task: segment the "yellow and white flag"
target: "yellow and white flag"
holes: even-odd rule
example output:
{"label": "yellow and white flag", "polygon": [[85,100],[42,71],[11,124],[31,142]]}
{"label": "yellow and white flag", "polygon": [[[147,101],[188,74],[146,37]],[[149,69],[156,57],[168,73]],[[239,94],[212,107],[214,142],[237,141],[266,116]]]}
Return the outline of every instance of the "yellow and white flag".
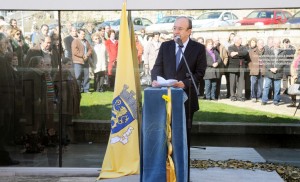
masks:
{"label": "yellow and white flag", "polygon": [[[119,40],[118,57],[115,84],[114,97],[112,103],[111,126],[111,131],[101,171],[98,179],[107,178],[114,178],[134,174],[139,174],[140,164],[139,139],[139,124],[141,100],[141,89],[140,82],[137,76],[139,71],[135,44],[130,37],[133,30],[131,24],[129,27],[128,22],[126,8],[126,2],[123,3],[121,18]],[[129,23],[132,24],[131,20]],[[129,30],[130,27],[131,33]]]}

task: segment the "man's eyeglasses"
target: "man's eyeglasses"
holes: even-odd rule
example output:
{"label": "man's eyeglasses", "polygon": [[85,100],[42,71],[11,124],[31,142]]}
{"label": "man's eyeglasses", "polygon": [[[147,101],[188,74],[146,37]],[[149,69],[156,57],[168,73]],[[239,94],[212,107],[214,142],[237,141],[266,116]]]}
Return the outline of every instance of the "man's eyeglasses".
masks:
{"label": "man's eyeglasses", "polygon": [[173,31],[180,30],[178,31],[189,30],[181,27],[173,27]]}

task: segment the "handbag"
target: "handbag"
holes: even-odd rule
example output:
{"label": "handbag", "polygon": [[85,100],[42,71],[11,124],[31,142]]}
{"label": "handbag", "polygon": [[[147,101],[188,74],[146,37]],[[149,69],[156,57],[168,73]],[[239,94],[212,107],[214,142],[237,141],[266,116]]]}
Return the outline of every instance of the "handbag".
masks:
{"label": "handbag", "polygon": [[288,94],[291,95],[300,95],[300,89],[299,91],[300,84],[293,84],[291,85],[290,85],[287,91]]}

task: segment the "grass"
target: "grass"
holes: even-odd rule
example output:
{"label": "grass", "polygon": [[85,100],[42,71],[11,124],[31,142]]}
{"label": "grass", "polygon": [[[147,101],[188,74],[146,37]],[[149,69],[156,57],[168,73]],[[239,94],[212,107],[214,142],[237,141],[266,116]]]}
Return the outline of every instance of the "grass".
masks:
{"label": "grass", "polygon": [[[246,122],[251,123],[255,122],[260,123],[299,123],[299,118],[284,115],[280,115],[267,112],[263,112],[247,108],[242,108],[220,103],[200,100],[200,111],[196,112],[193,121],[223,122]],[[96,92],[91,93],[93,94],[82,94],[81,105],[81,116],[76,119],[99,120],[110,120],[111,114],[111,104],[113,97],[113,91],[107,91],[102,93]]]}

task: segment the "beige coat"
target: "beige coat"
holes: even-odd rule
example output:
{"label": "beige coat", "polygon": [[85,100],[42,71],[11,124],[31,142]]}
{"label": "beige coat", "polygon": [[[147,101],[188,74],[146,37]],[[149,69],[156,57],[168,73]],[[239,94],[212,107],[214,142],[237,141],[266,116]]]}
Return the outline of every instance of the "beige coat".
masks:
{"label": "beige coat", "polygon": [[[85,54],[84,51],[84,46],[79,38],[76,39],[75,38],[72,42],[71,49],[72,47],[72,57],[73,63],[81,64],[85,64],[83,63],[89,59],[85,60],[83,58]],[[85,41],[87,46],[87,51],[86,56],[91,57],[92,53],[93,50],[88,41]]]}
{"label": "beige coat", "polygon": [[147,44],[147,45],[144,51],[144,64],[147,65],[148,63],[149,67],[149,71],[151,71],[155,63],[159,50],[160,46],[161,46],[161,42],[151,41]]}

